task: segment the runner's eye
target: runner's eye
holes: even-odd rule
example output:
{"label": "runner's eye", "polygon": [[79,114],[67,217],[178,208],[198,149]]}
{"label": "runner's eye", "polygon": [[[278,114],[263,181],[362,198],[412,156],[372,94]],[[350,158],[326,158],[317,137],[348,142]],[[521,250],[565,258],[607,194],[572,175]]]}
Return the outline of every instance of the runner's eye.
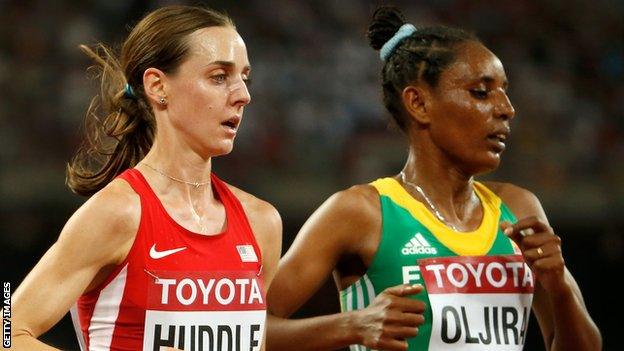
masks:
{"label": "runner's eye", "polygon": [[215,75],[211,76],[211,79],[217,83],[219,84],[224,83],[227,79],[227,75],[225,74],[217,74],[219,75]]}
{"label": "runner's eye", "polygon": [[489,91],[488,90],[476,89],[471,89],[470,92],[472,96],[478,99],[486,99],[488,96],[489,95]]}

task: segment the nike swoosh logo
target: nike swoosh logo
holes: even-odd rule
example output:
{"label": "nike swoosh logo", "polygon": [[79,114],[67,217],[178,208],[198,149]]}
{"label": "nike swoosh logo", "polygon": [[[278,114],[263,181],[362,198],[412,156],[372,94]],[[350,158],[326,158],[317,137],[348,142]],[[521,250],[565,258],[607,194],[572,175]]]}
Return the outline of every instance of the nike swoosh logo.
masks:
{"label": "nike swoosh logo", "polygon": [[188,247],[183,247],[167,250],[161,251],[157,251],[156,248],[156,244],[154,244],[151,248],[149,254],[151,258],[155,259],[159,259],[170,255],[181,251],[186,249]]}

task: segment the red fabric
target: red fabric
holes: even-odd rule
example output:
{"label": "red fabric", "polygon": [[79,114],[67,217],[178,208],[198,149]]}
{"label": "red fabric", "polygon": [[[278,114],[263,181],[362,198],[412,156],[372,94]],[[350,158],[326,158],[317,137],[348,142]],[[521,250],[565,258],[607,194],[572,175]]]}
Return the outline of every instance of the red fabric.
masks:
{"label": "red fabric", "polygon": [[[225,231],[212,235],[203,235],[189,231],[172,219],[141,173],[135,169],[129,169],[118,177],[127,181],[140,197],[141,213],[140,225],[133,244],[125,261],[119,265],[100,287],[80,297],[77,304],[81,328],[88,345],[91,344],[89,326],[95,323],[93,316],[97,304],[107,305],[102,299],[102,291],[110,284],[121,284],[117,276],[127,265],[127,276],[120,296],[119,311],[113,324],[104,327],[113,329],[110,350],[142,350],[147,310],[203,311],[230,310],[266,310],[261,264],[261,254],[241,204],[227,186],[215,175],[211,173],[211,183],[215,195],[224,205],[227,219]],[[231,282],[243,282],[232,291],[231,306],[217,306],[217,293],[220,302],[229,305],[228,290],[232,286]],[[250,300],[251,285],[260,286],[261,296]],[[249,252],[252,246],[258,262],[242,262],[253,261],[253,257],[244,259],[240,251]],[[206,286],[212,278],[210,295],[206,293]],[[165,299],[170,306],[162,306]],[[155,257],[150,256],[150,249]],[[224,279],[225,284],[218,279]]]}

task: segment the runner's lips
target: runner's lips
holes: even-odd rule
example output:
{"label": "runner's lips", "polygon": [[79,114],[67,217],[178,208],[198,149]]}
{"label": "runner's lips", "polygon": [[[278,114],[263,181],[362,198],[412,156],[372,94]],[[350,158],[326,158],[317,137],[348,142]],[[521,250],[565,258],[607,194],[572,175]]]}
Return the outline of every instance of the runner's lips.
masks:
{"label": "runner's lips", "polygon": [[498,131],[488,135],[487,138],[490,139],[501,142],[501,143],[505,144],[510,132],[506,130],[504,131]]}
{"label": "runner's lips", "polygon": [[492,145],[497,152],[501,152],[505,150],[506,146],[506,142],[508,137],[510,133],[510,129],[502,129],[496,131],[492,133],[487,136],[487,139]]}
{"label": "runner's lips", "polygon": [[236,130],[240,124],[241,118],[240,116],[235,116],[221,123],[222,125],[230,128],[234,130]]}

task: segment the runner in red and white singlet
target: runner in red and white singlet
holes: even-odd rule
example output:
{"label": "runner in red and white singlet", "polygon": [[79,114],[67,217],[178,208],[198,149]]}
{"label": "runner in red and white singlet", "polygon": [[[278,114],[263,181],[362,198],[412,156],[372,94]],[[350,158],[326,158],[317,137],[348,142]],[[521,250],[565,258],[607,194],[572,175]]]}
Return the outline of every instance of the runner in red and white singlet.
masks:
{"label": "runner in red and white singlet", "polygon": [[259,350],[264,329],[265,303],[260,252],[241,204],[223,182],[213,174],[211,178],[214,191],[225,207],[228,227],[222,232],[215,235],[197,234],[182,227],[171,218],[139,170],[131,169],[120,175],[140,195],[142,212],[138,233],[126,260],[116,268],[100,287],[81,296],[72,314],[82,349],[155,350],[167,346],[185,350]]}
{"label": "runner in red and white singlet", "polygon": [[242,190],[226,184],[212,173],[212,158],[230,154],[246,108],[252,99],[248,89],[251,67],[245,43],[229,16],[204,7],[174,5],[160,8],[149,13],[133,27],[118,54],[101,43],[93,47],[82,45],[81,49],[95,61],[95,76],[101,88],[87,111],[85,146],[75,156],[67,167],[67,184],[76,194],[90,197],[68,220],[58,238],[12,295],[12,350],[59,350],[37,339],[71,311],[79,345],[83,351],[173,351],[259,351],[265,348],[265,296],[276,270],[281,251],[281,218],[272,205]]}

